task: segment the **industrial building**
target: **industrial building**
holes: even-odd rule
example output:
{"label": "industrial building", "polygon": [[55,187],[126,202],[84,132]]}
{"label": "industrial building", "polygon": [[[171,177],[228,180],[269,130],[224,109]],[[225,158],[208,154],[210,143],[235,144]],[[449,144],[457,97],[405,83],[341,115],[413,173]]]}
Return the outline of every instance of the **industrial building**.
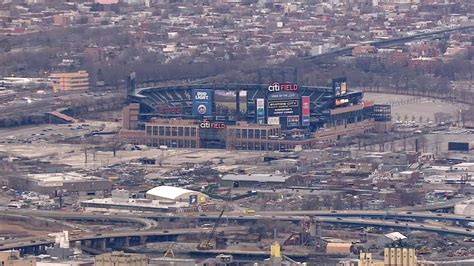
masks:
{"label": "industrial building", "polygon": [[79,90],[84,91],[89,89],[89,75],[87,71],[82,70],[77,72],[64,72],[52,73],[50,76],[53,82],[53,91],[75,91]]}
{"label": "industrial building", "polygon": [[189,190],[177,187],[169,186],[159,186],[154,188],[147,191],[146,194],[147,199],[164,201],[177,202],[203,203],[208,200],[208,196],[203,193],[196,191]]}
{"label": "industrial building", "polygon": [[35,266],[37,261],[33,258],[22,258],[20,255],[20,251],[14,250],[10,251],[0,251],[0,265],[5,266]]}
{"label": "industrial building", "polygon": [[136,88],[135,78],[132,74],[129,78],[128,93],[129,105],[122,110],[122,129],[119,134],[122,139],[130,143],[154,146],[165,146],[173,148],[217,148],[233,150],[288,150],[300,148],[306,149],[328,147],[341,138],[354,136],[375,131],[386,132],[391,130],[391,109],[389,105],[376,105],[371,102],[364,101],[362,92],[348,90],[346,79],[334,79],[332,88],[304,86],[293,84],[275,82],[271,84],[240,84],[210,85],[202,84],[196,85]]}
{"label": "industrial building", "polygon": [[41,194],[54,195],[66,192],[69,194],[76,194],[80,196],[97,196],[109,194],[112,189],[112,183],[107,179],[76,172],[67,172],[65,173],[52,173],[28,174],[25,176],[18,176],[10,178],[9,181],[10,186],[18,190],[27,191],[33,191]]}
{"label": "industrial building", "polygon": [[466,201],[462,201],[454,206],[454,214],[461,215],[469,216],[474,215],[474,200],[464,200]]}
{"label": "industrial building", "polygon": [[98,255],[95,258],[95,265],[98,266],[148,266],[148,259],[146,255],[140,254],[135,254],[120,252],[114,252]]}
{"label": "industrial building", "polygon": [[114,198],[104,198],[100,199],[93,199],[87,200],[80,202],[80,206],[87,211],[95,211],[130,212],[138,211],[147,212],[181,212],[180,210],[188,208],[190,206],[188,202],[177,203],[166,201],[161,201],[146,199],[134,199],[118,200]]}
{"label": "industrial building", "polygon": [[227,174],[222,177],[221,182],[222,187],[249,187],[267,186],[284,185],[286,181],[291,177],[287,176],[275,174]]}
{"label": "industrial building", "polygon": [[371,253],[366,253],[364,252],[360,253],[360,258],[358,264],[360,266],[418,266],[417,260],[416,253],[415,249],[411,248],[404,248],[399,247],[395,248],[384,248],[384,260],[378,260],[373,257]]}
{"label": "industrial building", "polygon": [[103,211],[126,212],[138,211],[155,212],[179,212],[198,211],[199,209],[204,210],[215,207],[213,205],[208,203],[209,197],[203,193],[176,187],[168,186],[160,186],[149,190],[145,193],[146,198],[130,198],[130,193],[126,190],[113,190],[111,198],[97,198],[83,201],[79,204],[87,211]]}

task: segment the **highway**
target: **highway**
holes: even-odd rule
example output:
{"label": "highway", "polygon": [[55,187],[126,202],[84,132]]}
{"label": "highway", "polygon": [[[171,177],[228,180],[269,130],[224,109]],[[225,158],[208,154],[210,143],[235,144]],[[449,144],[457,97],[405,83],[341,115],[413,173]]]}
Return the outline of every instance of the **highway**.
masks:
{"label": "highway", "polygon": [[[149,219],[145,217],[137,217],[137,215],[110,215],[89,213],[75,212],[51,211],[36,210],[10,209],[5,208],[1,209],[2,213],[1,215],[19,215],[33,217],[39,217],[50,218],[58,220],[81,220],[104,221],[114,221],[124,223],[131,223],[143,225],[142,226],[141,230],[150,230],[158,226],[158,222],[152,219]],[[72,226],[72,223],[67,223],[68,226]],[[78,228],[77,224],[74,228]]]}
{"label": "highway", "polygon": [[448,221],[469,223],[470,222],[474,222],[474,218],[470,216],[464,216],[446,213],[417,212],[411,211],[401,211],[389,210],[387,211],[296,211],[274,212],[259,212],[259,214],[263,216],[280,215],[306,216],[329,217],[361,217],[383,219],[406,219],[427,220],[431,220]]}
{"label": "highway", "polygon": [[8,218],[19,219],[23,221],[28,221],[35,220],[53,224],[54,225],[60,225],[64,226],[65,229],[71,229],[80,227],[76,224],[65,221],[44,217],[36,216],[32,216],[16,214],[3,212],[0,212],[0,217],[5,217],[7,221]]}
{"label": "highway", "polygon": [[[140,231],[134,230],[118,231],[106,232],[94,234],[87,233],[76,237],[71,237],[69,241],[73,243],[77,241],[96,240],[110,238],[133,237],[163,236],[169,236],[191,234],[209,233],[213,229],[195,228],[191,228],[189,229],[174,229],[158,230]],[[4,250],[17,249],[27,247],[43,245],[50,245],[54,244],[54,239],[47,237],[29,237],[25,238],[20,238],[0,241],[0,250]],[[228,227],[218,227],[217,232],[223,231],[230,232],[239,232],[247,229],[247,227],[241,226],[230,226]]]}
{"label": "highway", "polygon": [[462,198],[460,199],[454,199],[441,203],[430,204],[424,205],[420,205],[411,207],[407,207],[397,208],[396,210],[418,211],[431,211],[435,210],[444,209],[454,208],[455,205],[463,201],[469,200],[472,198]]}
{"label": "highway", "polygon": [[[353,217],[366,218],[389,219],[396,219],[431,220],[459,222],[465,223],[474,222],[474,217],[443,213],[422,212],[398,210],[377,211],[357,210],[348,210],[344,211],[258,211],[256,215],[243,214],[242,212],[228,212],[223,215],[229,219],[241,220],[244,219],[252,219],[264,217],[281,216],[294,217],[301,220],[304,217],[314,216],[321,217]],[[143,213],[129,214],[125,213],[109,214],[105,214],[74,212],[66,212],[35,210],[16,210],[4,209],[2,213],[16,215],[14,214],[31,215],[37,217],[44,217],[63,220],[99,220],[135,223],[143,225],[142,230],[149,230],[157,227],[159,223],[155,220],[173,218],[177,219],[192,218],[204,220],[217,217],[218,213],[208,213],[199,215],[194,213],[177,215],[175,214],[171,215],[167,213]]]}
{"label": "highway", "polygon": [[[314,218],[318,221],[326,224],[346,226],[380,227],[385,228],[408,230],[414,230],[455,235],[474,238],[474,233],[470,229],[452,226],[442,225],[443,226],[413,222],[403,222],[388,220],[378,220],[355,218],[323,217]],[[76,238],[72,238],[71,241],[94,240],[110,238],[131,237],[160,236],[170,235],[189,234],[207,232],[211,229],[196,228],[191,229],[177,229],[164,231],[160,230],[138,231],[138,230],[106,232],[99,234],[88,234],[82,235]],[[16,249],[29,246],[46,245],[52,244],[52,240],[48,238],[23,238],[3,241],[0,241],[0,250]],[[227,216],[222,218],[226,219],[245,220],[245,221],[260,220],[289,221],[301,221],[303,217],[298,217],[285,215],[261,216],[251,216]],[[245,227],[239,226],[233,227],[225,227],[226,232],[233,231],[238,231],[245,230]],[[205,218],[210,219],[218,218],[215,216],[194,216],[194,218],[199,219]],[[193,218],[192,216],[188,216],[187,219]],[[224,230],[221,226],[220,231]]]}
{"label": "highway", "polygon": [[[390,47],[402,44],[416,40],[420,40],[432,38],[439,35],[452,32],[470,30],[474,29],[474,26],[465,26],[435,31],[423,33],[416,34],[409,36],[405,36],[388,39],[387,40],[373,41],[359,44],[361,45],[371,45],[378,48]],[[303,60],[310,60],[327,59],[336,56],[351,55],[352,51],[356,46],[352,47],[347,47],[338,49],[330,52],[312,56],[306,58]]]}
{"label": "highway", "polygon": [[[393,210],[381,211],[353,210],[345,211],[259,211],[254,215],[245,214],[241,212],[226,212],[223,217],[233,220],[255,220],[271,218],[274,216],[285,217],[285,220],[301,220],[305,217],[310,217],[319,218],[323,217],[358,218],[365,218],[383,220],[388,219],[397,220],[430,220],[456,222],[465,223],[474,222],[474,217],[443,213],[422,212]],[[63,220],[99,220],[123,222],[136,223],[143,225],[142,230],[149,230],[157,227],[159,223],[155,220],[172,218],[175,219],[188,219],[207,220],[217,218],[218,213],[195,214],[193,213],[188,214],[172,215],[165,213],[147,213],[129,214],[125,213],[115,214],[102,214],[74,212],[62,212],[37,210],[33,211],[29,210],[11,210],[5,209],[3,213],[10,214],[14,214],[31,215],[35,217],[44,217]]]}
{"label": "highway", "polygon": [[[396,221],[397,219],[402,220],[435,220],[440,221],[463,222],[463,223],[474,222],[474,218],[469,216],[464,216],[452,214],[423,212],[399,211],[390,211],[291,211],[279,212],[275,211],[269,212],[258,212],[254,215],[245,214],[238,212],[231,212],[224,214],[223,218],[230,220],[245,221],[272,219],[290,221],[301,221],[302,219],[311,217],[326,221],[330,223],[345,223],[345,221],[356,221],[360,225],[366,224],[370,226],[379,224],[386,219],[393,219],[393,221],[384,221],[389,225],[400,227],[401,221]],[[159,225],[155,220],[164,219],[185,219],[208,220],[217,219],[217,213],[172,215],[165,213],[116,214],[103,214],[72,212],[43,211],[41,210],[7,210],[6,208],[5,213],[28,215],[36,217],[46,217],[55,219],[72,220],[78,220],[82,219],[89,220],[102,220],[139,223],[145,226],[142,230],[144,229],[148,230]],[[468,229],[460,227],[452,227],[460,230],[455,233],[462,232],[467,235],[471,235]],[[438,230],[443,233],[449,232],[445,230]],[[425,228],[421,226],[417,228]]]}

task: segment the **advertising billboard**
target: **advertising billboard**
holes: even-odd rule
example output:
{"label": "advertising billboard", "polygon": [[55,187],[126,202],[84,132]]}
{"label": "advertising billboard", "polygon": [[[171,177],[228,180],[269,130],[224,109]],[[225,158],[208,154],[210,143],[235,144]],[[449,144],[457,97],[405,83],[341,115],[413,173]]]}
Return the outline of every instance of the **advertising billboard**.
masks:
{"label": "advertising billboard", "polygon": [[260,98],[256,99],[256,119],[257,124],[264,124],[265,122],[265,101],[263,98]]}
{"label": "advertising billboard", "polygon": [[336,106],[340,106],[342,105],[350,102],[350,100],[346,98],[342,98],[340,99],[336,99],[335,104]]}
{"label": "advertising billboard", "polygon": [[336,78],[338,79],[333,79],[333,82],[332,82],[334,94],[336,97],[343,96],[347,94],[347,82],[346,78]]}
{"label": "advertising billboard", "polygon": [[194,205],[198,203],[198,199],[197,195],[190,195],[189,198],[189,203],[190,205]]}
{"label": "advertising billboard", "polygon": [[448,142],[448,151],[469,151],[470,147],[468,146],[470,146],[468,142]]}
{"label": "advertising billboard", "polygon": [[297,116],[288,116],[287,119],[287,127],[295,127],[299,126],[299,120],[300,120],[299,116],[295,115]]}
{"label": "advertising billboard", "polygon": [[192,114],[195,115],[204,116],[208,116],[213,114],[213,90],[209,89],[193,89],[192,92],[192,96],[193,110]]}
{"label": "advertising billboard", "polygon": [[182,114],[182,107],[180,106],[173,106],[168,104],[160,103],[155,107],[156,112],[160,114]]}
{"label": "advertising billboard", "polygon": [[245,90],[241,90],[238,95],[240,113],[245,114],[247,113],[248,106],[247,108],[248,101],[247,98],[247,91]]}
{"label": "advertising billboard", "polygon": [[280,123],[280,117],[268,117],[268,120],[267,124],[272,125],[279,125]]}
{"label": "advertising billboard", "polygon": [[206,120],[200,123],[199,126],[202,129],[224,129],[226,128],[226,124],[223,122],[214,122]]}
{"label": "advertising billboard", "polygon": [[302,96],[302,125],[305,126],[309,126],[310,124],[310,96]]}
{"label": "advertising billboard", "polygon": [[299,89],[298,85],[294,84],[281,84],[277,82],[273,82],[272,84],[267,87],[269,88],[267,88],[269,92],[273,92],[288,91],[296,91]]}
{"label": "advertising billboard", "polygon": [[278,100],[268,101],[268,116],[286,116],[299,114],[299,100],[295,99],[290,99],[286,100]]}
{"label": "advertising billboard", "polygon": [[134,94],[136,89],[136,74],[137,73],[133,72],[128,76],[127,85],[127,90],[129,95]]}

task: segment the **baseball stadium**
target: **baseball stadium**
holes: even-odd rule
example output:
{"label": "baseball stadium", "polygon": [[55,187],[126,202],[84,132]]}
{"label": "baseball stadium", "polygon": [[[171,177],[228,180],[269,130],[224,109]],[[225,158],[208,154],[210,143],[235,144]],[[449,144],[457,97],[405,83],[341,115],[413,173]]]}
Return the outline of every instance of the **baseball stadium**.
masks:
{"label": "baseball stadium", "polygon": [[363,99],[363,92],[349,90],[346,78],[333,79],[332,87],[303,86],[286,82],[274,82],[267,84],[203,84],[167,86],[149,86],[137,88],[133,73],[128,79],[128,104],[122,111],[122,128],[119,135],[122,140],[128,143],[171,148],[195,148],[241,150],[285,150],[323,148],[333,145],[339,140],[371,132],[385,132],[390,130],[391,110],[389,105],[376,105]]}

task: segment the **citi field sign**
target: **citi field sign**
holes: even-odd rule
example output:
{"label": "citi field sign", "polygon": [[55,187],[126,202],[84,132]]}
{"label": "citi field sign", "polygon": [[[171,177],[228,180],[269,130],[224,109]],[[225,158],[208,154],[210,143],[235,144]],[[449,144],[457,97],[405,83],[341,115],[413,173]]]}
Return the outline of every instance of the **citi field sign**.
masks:
{"label": "citi field sign", "polygon": [[268,86],[268,91],[271,92],[289,91],[296,91],[299,89],[298,85],[292,84],[281,84],[277,82],[275,82]]}
{"label": "citi field sign", "polygon": [[226,124],[221,122],[213,122],[205,120],[206,121],[202,121],[199,125],[201,129],[224,129],[226,128]]}

